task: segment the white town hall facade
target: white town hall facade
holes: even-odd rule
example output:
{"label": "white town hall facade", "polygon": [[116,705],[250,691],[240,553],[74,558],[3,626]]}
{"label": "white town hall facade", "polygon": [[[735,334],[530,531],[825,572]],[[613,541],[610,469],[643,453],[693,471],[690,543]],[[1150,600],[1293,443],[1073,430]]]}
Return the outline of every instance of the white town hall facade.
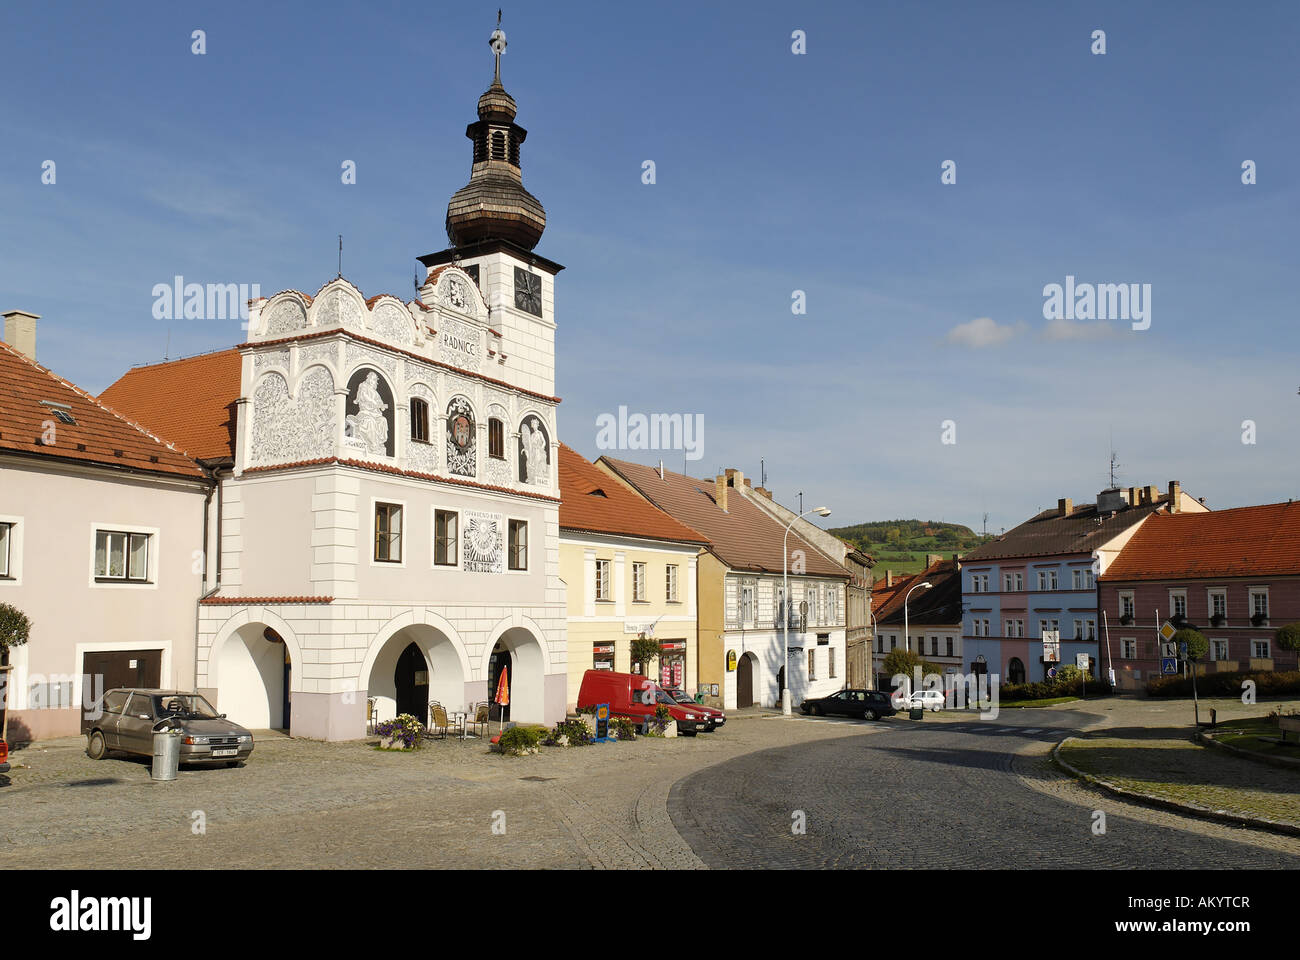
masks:
{"label": "white town hall facade", "polygon": [[[561,266],[532,253],[546,223],[542,207],[522,186],[514,102],[499,83],[499,49],[496,80],[479,101],[479,121],[466,130],[475,152],[470,183],[453,197],[446,216],[450,248],[421,258],[426,274],[417,300],[365,296],[341,276],[311,296],[290,290],[251,303],[248,341],[235,350],[133,370],[106,391],[101,399],[198,458],[219,482],[208,513],[207,543],[220,545],[206,566],[198,616],[196,687],[234,720],[252,728],[288,728],[292,735],[333,740],[364,736],[367,721],[409,712],[426,721],[431,700],[453,712],[492,698],[501,670],[508,671],[509,720],[554,723],[565,714],[567,670],[565,587],[559,576],[553,281]],[[178,408],[210,420],[227,419],[225,450],[167,433]]]}

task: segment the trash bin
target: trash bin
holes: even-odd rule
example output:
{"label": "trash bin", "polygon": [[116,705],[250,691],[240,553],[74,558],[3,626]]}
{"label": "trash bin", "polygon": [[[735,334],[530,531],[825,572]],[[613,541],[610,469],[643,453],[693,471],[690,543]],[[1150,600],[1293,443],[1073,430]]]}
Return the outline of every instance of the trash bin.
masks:
{"label": "trash bin", "polygon": [[174,727],[165,719],[153,727],[153,752],[151,774],[152,780],[163,781],[171,781],[177,778],[180,744],[183,730]]}
{"label": "trash bin", "polygon": [[909,719],[914,720],[924,720],[924,708],[912,707],[909,710]]}

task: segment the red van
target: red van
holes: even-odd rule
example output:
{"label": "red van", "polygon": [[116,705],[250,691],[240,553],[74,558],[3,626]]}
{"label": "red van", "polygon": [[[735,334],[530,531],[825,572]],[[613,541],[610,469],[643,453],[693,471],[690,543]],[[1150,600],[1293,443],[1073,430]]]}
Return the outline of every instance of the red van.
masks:
{"label": "red van", "polygon": [[678,732],[692,737],[707,724],[707,718],[702,712],[676,702],[652,680],[642,675],[622,673],[592,669],[584,673],[577,701],[577,707],[595,706],[604,703],[609,703],[611,715],[624,717],[640,722],[654,717],[658,705],[665,705],[677,724]]}

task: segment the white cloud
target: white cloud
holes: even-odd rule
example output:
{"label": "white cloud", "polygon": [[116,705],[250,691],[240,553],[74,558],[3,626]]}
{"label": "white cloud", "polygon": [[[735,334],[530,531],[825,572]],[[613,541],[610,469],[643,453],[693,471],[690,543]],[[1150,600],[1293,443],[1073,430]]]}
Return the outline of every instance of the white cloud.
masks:
{"label": "white cloud", "polygon": [[947,342],[975,348],[981,348],[998,345],[1011,339],[1019,331],[1019,326],[999,325],[990,318],[982,317],[956,326],[946,335]]}
{"label": "white cloud", "polygon": [[1116,335],[1116,331],[1108,321],[1079,322],[1058,318],[1050,321],[1044,329],[1042,335],[1043,339],[1051,341],[1090,340],[1105,339]]}

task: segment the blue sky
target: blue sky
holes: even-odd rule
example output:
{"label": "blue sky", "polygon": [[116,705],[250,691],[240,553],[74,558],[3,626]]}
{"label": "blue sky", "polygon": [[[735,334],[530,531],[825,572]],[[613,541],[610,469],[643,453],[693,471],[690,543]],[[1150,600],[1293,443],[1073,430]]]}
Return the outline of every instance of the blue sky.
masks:
{"label": "blue sky", "polygon": [[[597,415],[618,410],[704,415],[704,457],[688,466],[697,475],[734,465],[753,476],[763,458],[777,498],[831,506],[831,524],[912,516],[1003,528],[1064,496],[1086,501],[1104,486],[1112,437],[1128,486],[1176,480],[1218,508],[1300,495],[1300,345],[1295,302],[1300,204],[1293,41],[1300,15],[1294,4],[1057,3],[789,4],[531,4],[505,8],[504,83],[519,103],[525,184],[546,206],[549,224],[537,252],[566,265],[557,285],[560,438],[594,458]],[[444,248],[445,201],[468,179],[470,152],[462,133],[492,75],[488,42],[497,3],[229,4],[202,7],[164,3],[4,5],[6,95],[0,103],[0,306],[40,313],[40,361],[94,392],[139,362],[203,352],[242,340],[237,323],[153,320],[151,288],[172,278],[314,291],[336,273],[336,234],[345,234],[344,274],[366,292],[410,296],[416,256]],[[1078,282],[1152,284],[1151,329],[1081,324],[1051,335],[1043,314],[1044,284]],[[357,162],[357,185],[340,184],[340,163]],[[192,30],[206,30],[207,54],[190,54]],[[1090,53],[1092,30],[1106,30],[1106,55]],[[792,290],[806,291],[807,314],[791,314]],[[961,329],[994,331],[996,344],[961,337]],[[791,54],[793,30],[806,30],[807,54]],[[1241,184],[1242,161],[1256,163],[1258,184]],[[57,184],[41,184],[43,161],[57,162]],[[1241,421],[1254,420],[1258,442],[1243,445]],[[939,182],[944,160],[956,162],[957,183]],[[656,162],[656,184],[641,183],[642,161]],[[956,422],[956,444],[940,443],[944,420]]]}

